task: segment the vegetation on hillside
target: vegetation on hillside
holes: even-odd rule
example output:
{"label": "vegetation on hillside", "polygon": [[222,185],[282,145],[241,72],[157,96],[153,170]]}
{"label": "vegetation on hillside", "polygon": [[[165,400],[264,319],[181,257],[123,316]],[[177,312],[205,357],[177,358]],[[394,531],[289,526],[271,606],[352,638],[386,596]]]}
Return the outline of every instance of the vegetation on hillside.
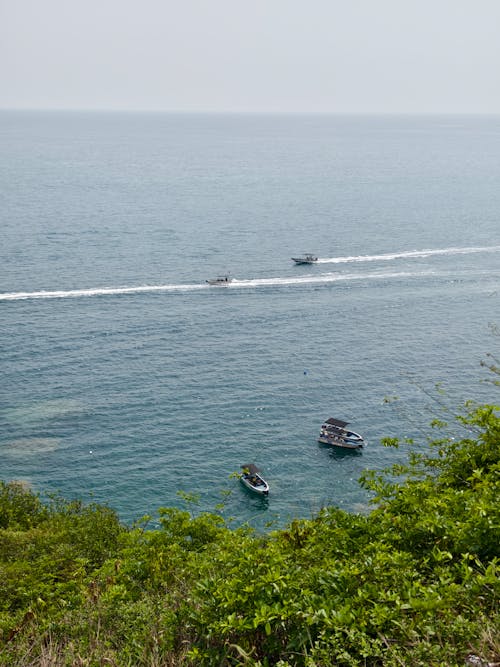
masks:
{"label": "vegetation on hillside", "polygon": [[169,508],[159,509],[160,528],[148,531],[146,522],[131,528],[121,525],[115,513],[106,507],[54,498],[47,501],[16,483],[0,483],[0,664],[26,667],[30,665],[119,666],[196,666],[235,665],[285,667],[465,665],[468,658],[481,666],[500,659],[499,568],[500,522],[500,418],[497,407],[480,406],[461,418],[467,438],[457,441],[446,437],[447,425],[440,424],[440,437],[422,451],[410,455],[409,464],[396,466],[384,474],[367,473],[360,482],[374,494],[373,510],[365,517],[327,507],[311,520],[295,520],[284,529],[261,536],[248,528],[229,529],[219,515]]}

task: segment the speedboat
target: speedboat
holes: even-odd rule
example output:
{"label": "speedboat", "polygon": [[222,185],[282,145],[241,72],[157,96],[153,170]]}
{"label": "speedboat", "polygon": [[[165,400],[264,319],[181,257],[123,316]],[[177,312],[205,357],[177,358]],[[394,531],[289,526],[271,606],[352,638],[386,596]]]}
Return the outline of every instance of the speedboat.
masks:
{"label": "speedboat", "polygon": [[318,442],[329,445],[346,449],[361,449],[365,444],[365,440],[361,435],[353,431],[346,429],[348,422],[333,418],[329,418],[321,426]]}
{"label": "speedboat", "polygon": [[243,471],[240,477],[240,480],[245,487],[256,494],[267,496],[269,492],[269,485],[259,473],[262,472],[253,464],[247,464],[241,467]]}
{"label": "speedboat", "polygon": [[232,282],[232,278],[227,274],[223,274],[225,275],[218,276],[215,278],[206,280],[206,283],[213,286],[220,286],[227,287]]}
{"label": "speedboat", "polygon": [[311,254],[305,254],[304,256],[295,258],[295,257],[290,258],[297,264],[312,264],[318,261],[318,257],[315,256]]}

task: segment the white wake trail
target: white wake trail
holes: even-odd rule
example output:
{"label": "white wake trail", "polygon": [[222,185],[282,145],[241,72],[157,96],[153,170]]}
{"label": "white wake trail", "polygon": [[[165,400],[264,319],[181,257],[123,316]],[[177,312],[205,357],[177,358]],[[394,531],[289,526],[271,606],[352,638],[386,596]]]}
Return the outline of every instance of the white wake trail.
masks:
{"label": "white wake trail", "polygon": [[43,299],[66,298],[89,297],[97,296],[130,294],[139,293],[165,292],[197,290],[204,286],[198,284],[184,285],[180,284],[178,285],[168,284],[166,285],[147,285],[128,287],[93,288],[83,289],[24,292],[0,293],[0,301],[8,301],[30,299]]}
{"label": "white wake trail", "polygon": [[229,288],[248,288],[272,286],[282,286],[324,284],[338,282],[343,282],[361,280],[376,280],[423,277],[428,276],[445,275],[431,270],[425,271],[409,272],[361,273],[342,274],[338,273],[328,273],[317,275],[308,275],[296,277],[271,278],[267,278],[244,280],[234,280]]}
{"label": "white wake trail", "polygon": [[367,274],[363,273],[342,274],[338,273],[327,273],[316,275],[311,274],[297,277],[284,277],[262,278],[243,280],[233,280],[229,285],[222,287],[217,286],[211,287],[205,283],[184,285],[183,284],[151,285],[128,287],[83,289],[48,291],[0,293],[0,301],[11,301],[45,299],[56,299],[118,295],[161,292],[181,292],[207,290],[213,290],[217,292],[223,292],[240,288],[250,288],[315,284],[323,284],[343,281],[385,279],[412,278],[430,275],[436,275],[436,271],[430,271],[407,272],[392,272]]}
{"label": "white wake trail", "polygon": [[360,262],[389,261],[397,259],[420,258],[439,255],[453,255],[468,254],[490,252],[500,252],[500,246],[479,247],[453,247],[441,249],[429,249],[380,254],[381,255],[368,255],[322,258],[318,258],[318,263],[325,263],[336,264]]}
{"label": "white wake trail", "polygon": [[184,285],[183,284],[147,285],[129,287],[77,289],[69,290],[22,292],[0,293],[0,301],[9,301],[47,299],[58,299],[134,294],[142,293],[196,291],[210,289],[217,291],[224,291],[237,288],[250,288],[270,286],[282,286],[304,284],[317,284],[348,280],[382,278],[413,277],[423,273],[399,273],[371,274],[336,274],[332,273],[294,277],[265,278],[242,280],[233,280],[230,285],[222,287],[215,286],[211,288],[204,283]]}

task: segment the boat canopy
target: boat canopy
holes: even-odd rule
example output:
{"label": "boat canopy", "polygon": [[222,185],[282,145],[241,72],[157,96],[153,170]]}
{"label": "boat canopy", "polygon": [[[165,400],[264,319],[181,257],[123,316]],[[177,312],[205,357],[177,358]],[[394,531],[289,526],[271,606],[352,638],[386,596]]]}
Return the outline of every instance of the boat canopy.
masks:
{"label": "boat canopy", "polygon": [[242,466],[243,472],[251,474],[255,474],[260,472],[260,470],[256,465],[252,463],[253,464],[247,464]]}
{"label": "boat canopy", "polygon": [[324,423],[341,428],[345,428],[348,424],[349,423],[342,420],[331,418],[330,418]]}

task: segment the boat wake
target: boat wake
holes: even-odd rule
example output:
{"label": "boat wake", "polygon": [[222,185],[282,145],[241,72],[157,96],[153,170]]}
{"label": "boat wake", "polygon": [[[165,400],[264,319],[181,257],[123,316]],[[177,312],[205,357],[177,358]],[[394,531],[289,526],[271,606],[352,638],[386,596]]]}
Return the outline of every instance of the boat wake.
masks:
{"label": "boat wake", "polygon": [[165,285],[146,285],[127,287],[111,287],[80,289],[63,290],[45,291],[21,292],[0,293],[0,301],[10,301],[30,299],[45,299],[86,297],[143,293],[165,292],[198,290],[202,286],[199,284],[167,284]]}
{"label": "boat wake", "polygon": [[425,271],[411,272],[388,272],[366,273],[327,273],[315,275],[308,275],[297,277],[269,278],[261,278],[248,280],[234,281],[232,286],[242,288],[250,287],[283,286],[324,284],[338,282],[343,282],[361,280],[378,280],[383,279],[387,280],[405,278],[411,278],[427,276],[434,276],[438,273],[429,269]]}
{"label": "boat wake", "polygon": [[360,262],[387,261],[398,259],[421,258],[440,255],[457,255],[500,251],[500,246],[479,247],[453,247],[441,249],[436,249],[418,250],[395,253],[389,253],[377,255],[367,255],[323,258],[319,258],[317,264],[323,263],[338,264]]}
{"label": "boat wake", "polygon": [[[294,277],[282,277],[260,278],[244,280],[234,280],[223,289],[218,287],[214,288],[205,283],[185,284],[147,285],[125,287],[112,287],[64,290],[23,292],[0,293],[0,301],[13,301],[47,299],[59,299],[91,297],[129,295],[144,293],[157,293],[194,292],[204,290],[210,290],[214,292],[248,288],[281,287],[300,285],[320,285],[338,282],[394,280],[433,277],[443,279],[455,279],[468,276],[484,275],[484,271],[475,271],[463,272],[459,275],[454,271],[439,271],[429,270],[391,272],[383,271],[368,273],[355,272],[347,273],[330,272],[316,275],[312,274]],[[486,273],[491,276],[491,270]]]}

